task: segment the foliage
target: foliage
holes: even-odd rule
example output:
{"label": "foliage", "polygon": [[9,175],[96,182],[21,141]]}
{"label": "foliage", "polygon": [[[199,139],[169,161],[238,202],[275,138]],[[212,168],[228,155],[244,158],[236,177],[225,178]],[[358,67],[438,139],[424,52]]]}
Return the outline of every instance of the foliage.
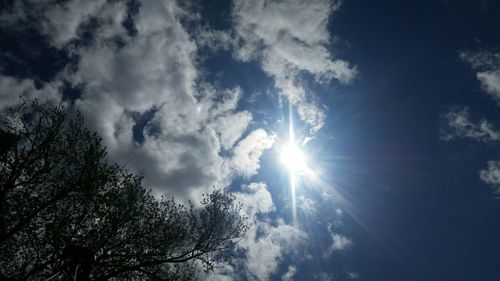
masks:
{"label": "foliage", "polygon": [[29,105],[24,103],[10,111],[4,120],[0,134],[0,279],[23,280],[191,280],[196,278],[197,264],[202,263],[209,270],[214,262],[224,261],[224,255],[247,230],[246,218],[240,216],[240,206],[234,200],[233,196],[218,189],[202,198],[202,208],[188,207],[177,203],[172,199],[156,199],[142,187],[141,178],[116,165],[107,164],[106,151],[99,136],[84,127],[80,113],[70,114],[62,105],[56,106],[34,102]]}

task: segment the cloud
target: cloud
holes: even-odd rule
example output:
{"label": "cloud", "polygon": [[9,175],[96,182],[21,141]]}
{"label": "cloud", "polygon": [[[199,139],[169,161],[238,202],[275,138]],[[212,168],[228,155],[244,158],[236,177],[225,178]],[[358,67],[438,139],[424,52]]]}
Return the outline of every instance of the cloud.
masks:
{"label": "cloud", "polygon": [[326,119],[326,115],[322,110],[318,110],[318,109],[315,105],[307,103],[299,103],[297,108],[298,112],[300,118],[308,124],[310,125],[312,131],[317,131],[322,128],[324,124],[324,120]]}
{"label": "cloud", "polygon": [[358,278],[360,277],[358,273],[354,272],[351,272],[347,273],[347,278],[352,280],[356,279],[360,279]]}
{"label": "cloud", "polygon": [[496,195],[500,195],[500,160],[495,160],[497,161],[488,161],[487,164],[487,168],[479,172],[480,179],[491,186],[493,190]]}
{"label": "cloud", "polygon": [[[257,61],[264,71],[274,79],[276,87],[296,105],[300,117],[315,131],[322,128],[326,115],[304,87],[301,73],[308,72],[318,81],[336,79],[346,84],[354,78],[356,70],[346,62],[335,58],[328,48],[331,41],[327,28],[328,20],[337,7],[328,1],[254,2],[234,1],[232,15],[235,29],[228,33],[206,29],[205,35],[194,35],[183,23],[189,13],[174,1],[141,1],[137,11],[131,11],[126,1],[15,1],[12,7],[1,12],[0,21],[3,25],[31,27],[45,36],[48,45],[70,57],[71,61],[53,80],[38,87],[32,80],[1,76],[2,106],[12,105],[20,94],[29,99],[35,98],[60,101],[62,84],[68,83],[81,89],[80,95],[71,103],[83,113],[88,127],[96,131],[102,136],[110,160],[144,176],[144,183],[158,194],[166,193],[180,199],[196,202],[202,192],[209,192],[213,186],[226,187],[237,177],[253,177],[260,168],[260,157],[275,143],[276,135],[259,127],[250,110],[242,110],[238,105],[245,94],[240,87],[220,88],[204,80],[203,70],[199,60],[201,48],[216,49],[232,49],[236,58],[242,61]],[[237,245],[243,254],[234,258],[234,264],[218,268],[216,280],[222,280],[241,275],[241,268],[248,279],[267,280],[276,273],[284,256],[295,254],[307,239],[307,234],[285,222],[278,215],[270,217],[276,208],[265,183],[253,183],[244,186],[236,195],[252,224],[247,236]],[[293,265],[282,278],[291,279],[297,270]],[[315,209],[314,201],[305,201],[305,207]]]}
{"label": "cloud", "polygon": [[254,218],[257,213],[266,214],[276,210],[270,193],[267,189],[266,183],[258,182],[260,183],[252,183],[248,185],[244,185],[242,188],[243,192],[236,193],[236,197],[238,201],[242,203],[243,208],[243,212],[247,215]]}
{"label": "cloud", "polygon": [[[458,138],[468,138],[484,142],[496,142],[500,140],[500,132],[488,121],[484,119],[477,122],[472,121],[470,115],[468,106],[460,107],[454,106],[443,116],[444,124],[440,130],[441,139],[448,141],[454,140]],[[476,71],[476,77],[480,82],[483,89],[488,94],[500,105],[500,52],[482,51],[461,51],[458,56],[474,70]],[[482,181],[490,185],[496,195],[500,193],[500,160],[487,161],[487,168],[479,171],[479,176]]]}
{"label": "cloud", "polygon": [[287,272],[282,276],[282,280],[285,281],[291,281],[295,275],[297,271],[297,268],[295,266],[291,265],[288,268]]}
{"label": "cloud", "polygon": [[103,0],[95,1],[73,1],[54,3],[49,8],[44,11],[43,15],[46,21],[43,21],[41,26],[44,33],[50,36],[51,42],[54,47],[61,48],[71,41],[79,38],[82,25],[87,24],[91,24],[92,19],[97,20],[97,24],[100,25],[100,30],[101,36],[105,34],[108,26],[111,34],[115,33],[117,30],[113,27],[121,23],[126,18],[126,7],[124,2],[110,2]]}
{"label": "cloud", "polygon": [[346,250],[346,249],[350,248],[353,244],[351,239],[350,239],[346,236],[336,233],[331,232],[333,233],[330,233],[331,241],[330,248],[329,246],[323,256],[325,258],[329,257],[333,252]]}
{"label": "cloud", "polygon": [[208,26],[203,26],[196,30],[194,37],[197,43],[201,47],[205,47],[213,51],[224,50],[229,50],[234,47],[237,43],[233,35],[229,32],[220,30],[216,30]]}
{"label": "cloud", "polygon": [[304,72],[312,74],[317,81],[336,79],[343,83],[350,83],[358,71],[346,61],[335,58],[327,47],[332,41],[327,27],[330,16],[338,9],[338,4],[333,4],[328,0],[302,1],[298,0],[282,1],[252,1],[234,0],[233,5],[232,16],[234,24],[235,42],[234,56],[243,61],[258,61],[264,72],[274,78],[276,88],[293,103],[299,105],[299,115],[303,121],[310,125],[313,132],[319,130],[323,124],[325,114],[322,109],[312,102],[302,83],[300,74]]}
{"label": "cloud", "polygon": [[221,144],[224,149],[228,150],[232,148],[237,140],[241,137],[243,131],[245,131],[249,124],[252,119],[252,115],[247,111],[243,111],[232,114],[227,114],[217,117],[214,121],[213,127],[215,131],[219,134]]}
{"label": "cloud", "polygon": [[321,281],[330,281],[334,280],[333,278],[333,274],[330,273],[330,274],[326,272],[321,272],[315,276],[315,279]]}
{"label": "cloud", "polygon": [[332,239],[333,243],[331,247],[332,250],[343,250],[348,248],[352,245],[352,241],[348,238],[345,236],[338,234],[332,234]]}
{"label": "cloud", "polygon": [[[97,39],[90,45],[77,51],[80,58],[77,72],[66,72],[66,78],[76,84],[85,84],[82,99],[75,102],[87,118],[87,123],[102,134],[111,157],[121,163],[127,163],[127,167],[144,175],[146,184],[154,188],[158,192],[165,192],[181,197],[195,199],[214,185],[223,186],[227,184],[230,171],[223,168],[226,160],[218,154],[222,146],[228,148],[243,133],[252,117],[249,112],[235,112],[235,107],[242,94],[239,89],[219,91],[213,88],[197,84],[198,72],[196,63],[197,47],[181,23],[182,12],[173,2],[143,1],[135,20],[136,36],[125,36],[124,26],[116,24],[104,30],[98,29],[95,35]],[[131,134],[137,124],[131,114],[141,115],[151,110],[155,111],[140,131],[145,141],[138,145]],[[234,126],[222,130],[223,119],[234,117]],[[115,42],[116,36],[123,36],[120,45]],[[118,9],[117,14],[124,13]]]}
{"label": "cloud", "polygon": [[307,215],[315,215],[317,211],[318,207],[318,202],[311,198],[306,197],[303,195],[299,195],[297,199],[298,199],[298,205],[301,210]]}
{"label": "cloud", "polygon": [[448,141],[454,140],[458,138],[469,138],[484,142],[496,141],[500,140],[500,132],[496,130],[491,123],[484,119],[477,122],[472,121],[470,115],[468,107],[459,107],[455,106],[443,116],[444,122],[444,126],[441,127],[440,134],[441,139]]}
{"label": "cloud", "polygon": [[[306,234],[294,227],[286,224],[280,219],[273,222],[268,219],[267,215],[275,209],[271,195],[267,189],[266,183],[252,183],[244,187],[243,192],[236,193],[236,197],[243,205],[243,209],[244,214],[251,218],[251,226],[246,236],[239,242],[238,247],[245,251],[245,258],[241,259],[236,259],[234,262],[244,269],[247,275],[250,280],[269,280],[270,276],[275,273],[282,258],[285,253],[292,254],[302,245],[307,238]],[[260,213],[260,216],[255,215]]]}
{"label": "cloud", "polygon": [[223,263],[221,264],[216,264],[212,272],[206,272],[204,271],[200,272],[199,280],[214,281],[231,281],[236,279],[237,280],[235,277],[237,275],[233,266],[228,264]]}
{"label": "cloud", "polygon": [[[34,27],[41,33],[47,36],[49,43],[54,47],[61,49],[74,40],[79,40],[86,26],[87,27],[98,26],[102,35],[108,31],[114,34],[117,30],[113,26],[120,25],[127,15],[126,8],[126,3],[122,1],[109,2],[104,0],[86,1],[64,1],[64,2],[53,0],[45,1],[28,0],[24,1],[17,1],[0,15],[0,23],[11,28],[21,28]],[[32,25],[34,20],[38,25]]]}
{"label": "cloud", "polygon": [[260,168],[259,160],[264,150],[271,148],[275,140],[275,135],[269,135],[265,130],[261,129],[257,129],[249,134],[247,137],[239,142],[234,149],[234,155],[232,159],[232,166],[236,172],[244,176],[249,177],[256,174],[258,169]]}
{"label": "cloud", "polygon": [[498,102],[500,102],[500,52],[495,53],[495,52],[484,51],[476,52],[464,51],[459,54],[461,59],[468,63],[474,70],[477,70],[476,77],[481,83],[482,88],[491,96]]}
{"label": "cloud", "polygon": [[36,87],[34,81],[30,79],[18,79],[8,76],[0,75],[0,112],[5,112],[6,109],[19,103],[19,99],[20,97],[27,101],[32,100],[36,98],[43,102],[57,102],[61,99],[58,94],[58,88],[60,87],[60,83],[56,82],[52,83],[48,83],[39,88]]}
{"label": "cloud", "polygon": [[353,244],[352,240],[346,236],[343,235],[336,232],[334,228],[335,226],[339,225],[340,220],[339,222],[341,215],[342,217],[342,213],[341,209],[337,208],[336,207],[335,212],[337,217],[333,223],[328,223],[328,225],[327,229],[330,234],[331,239],[331,243],[329,247],[322,257],[326,257],[325,258],[331,255],[333,252],[345,250],[351,247]]}
{"label": "cloud", "polygon": [[477,77],[479,81],[480,80],[483,87],[486,91],[487,92],[494,97],[497,101],[500,100],[500,69],[498,69],[494,71],[489,71],[481,72],[477,73]]}
{"label": "cloud", "polygon": [[[241,88],[224,89],[218,88],[203,80],[198,62],[199,47],[182,22],[191,14],[174,1],[141,1],[137,10],[132,11],[126,1],[72,1],[61,2],[17,1],[0,15],[0,20],[4,25],[30,27],[45,35],[50,45],[69,55],[73,61],[61,72],[57,74],[55,80],[37,89],[31,80],[18,80],[8,77],[0,77],[1,88],[11,90],[2,105],[13,104],[18,95],[43,97],[61,99],[57,89],[66,81],[82,89],[81,96],[73,103],[84,115],[87,125],[101,135],[106,146],[110,160],[144,176],[145,185],[154,189],[155,193],[167,193],[181,199],[191,199],[196,203],[201,193],[210,191],[213,186],[224,187],[230,184],[234,177],[240,175],[247,177],[256,174],[260,166],[259,158],[273,143],[274,135],[257,127],[242,140],[253,117],[250,111],[239,110],[238,104],[243,95]],[[126,27],[125,20],[131,21]]]}

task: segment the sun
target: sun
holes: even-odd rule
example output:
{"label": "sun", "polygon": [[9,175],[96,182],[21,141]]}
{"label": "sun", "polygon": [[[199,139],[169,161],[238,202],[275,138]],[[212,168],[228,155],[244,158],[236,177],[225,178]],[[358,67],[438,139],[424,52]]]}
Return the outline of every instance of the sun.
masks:
{"label": "sun", "polygon": [[298,146],[292,143],[290,143],[283,146],[281,150],[280,157],[281,161],[289,171],[289,172],[294,174],[304,172],[307,170],[307,162],[304,154]]}

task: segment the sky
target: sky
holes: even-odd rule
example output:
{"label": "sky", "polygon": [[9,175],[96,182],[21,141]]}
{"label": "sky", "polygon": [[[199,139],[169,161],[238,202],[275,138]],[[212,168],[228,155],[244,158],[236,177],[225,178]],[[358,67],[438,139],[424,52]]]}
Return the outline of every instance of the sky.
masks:
{"label": "sky", "polygon": [[[179,1],[167,0],[63,1],[12,0],[0,2],[0,114],[23,99],[63,103],[82,112],[87,126],[101,135],[111,160],[144,177],[144,183],[155,195],[168,194],[183,202],[196,200],[216,186],[235,193],[252,225],[229,258],[230,263],[219,265],[205,280],[458,280],[494,281],[500,278],[500,30],[500,1],[369,1],[287,0]],[[306,160],[292,169],[280,160],[285,147],[290,144],[300,150]]]}

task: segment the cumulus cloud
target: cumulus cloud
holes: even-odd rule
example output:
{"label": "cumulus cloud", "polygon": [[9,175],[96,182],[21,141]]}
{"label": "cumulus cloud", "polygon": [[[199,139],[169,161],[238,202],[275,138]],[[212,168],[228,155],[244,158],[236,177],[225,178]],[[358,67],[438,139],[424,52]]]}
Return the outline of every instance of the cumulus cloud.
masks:
{"label": "cumulus cloud", "polygon": [[238,143],[234,149],[234,155],[232,159],[232,166],[236,172],[244,176],[249,177],[256,174],[258,169],[260,168],[259,160],[264,150],[269,149],[273,144],[275,140],[275,135],[269,135],[265,130],[261,129],[257,129],[249,134],[249,135]]}
{"label": "cumulus cloud", "polygon": [[246,250],[246,258],[245,265],[250,276],[254,277],[258,280],[269,280],[270,275],[276,272],[278,265],[284,254],[289,253],[293,253],[293,248],[298,246],[305,238],[305,234],[299,230],[278,220],[276,227],[264,222],[260,222],[252,229],[247,237],[241,241],[239,246]]}
{"label": "cumulus cloud", "polygon": [[13,106],[19,103],[19,98],[29,101],[35,99],[35,98],[43,102],[57,102],[61,99],[58,94],[58,89],[60,86],[58,82],[48,83],[39,88],[36,87],[34,81],[30,79],[18,79],[8,76],[0,75],[0,112],[4,112],[8,108]]}
{"label": "cumulus cloud", "polygon": [[45,10],[43,14],[46,21],[43,21],[41,26],[44,33],[50,36],[52,45],[56,47],[61,48],[69,42],[78,38],[80,29],[83,24],[90,24],[91,19],[97,19],[100,26],[101,24],[101,34],[106,33],[106,27],[109,27],[110,34],[116,32],[115,26],[123,21],[126,16],[125,2],[110,2],[103,0],[95,1],[73,1],[53,3],[50,8]]}
{"label": "cumulus cloud", "polygon": [[[131,11],[126,1],[56,1],[42,2],[34,1],[17,1],[0,16],[1,23],[11,26],[29,26],[44,34],[52,47],[68,53],[74,62],[57,74],[54,82],[37,89],[31,80],[19,81],[9,77],[0,77],[1,89],[12,89],[1,106],[13,104],[18,95],[53,98],[49,93],[58,98],[58,88],[64,80],[82,89],[81,96],[73,103],[84,114],[88,126],[100,133],[107,148],[110,159],[144,176],[145,184],[159,193],[165,193],[196,202],[202,192],[208,192],[212,186],[226,187],[236,175],[248,177],[257,173],[260,155],[273,144],[274,135],[257,128],[241,140],[253,118],[251,112],[237,109],[243,94],[240,88],[220,89],[203,80],[201,76],[198,63],[199,47],[182,22],[189,13],[173,1],[141,1],[136,11]],[[125,20],[133,21],[126,28]]]}
{"label": "cumulus cloud", "polygon": [[[257,60],[264,71],[274,79],[277,88],[297,106],[298,114],[315,131],[321,129],[326,115],[306,92],[301,80],[301,72],[309,72],[319,81],[334,79],[346,83],[352,80],[356,71],[346,62],[335,58],[327,48],[331,40],[327,28],[328,19],[337,7],[326,1],[292,1],[249,4],[242,1],[235,1],[233,8],[234,33],[211,31],[204,36],[193,36],[183,23],[187,12],[174,1],[141,1],[137,11],[131,12],[125,1],[29,1],[15,1],[11,7],[0,13],[0,23],[9,26],[26,26],[42,33],[51,47],[68,55],[72,61],[50,82],[37,87],[32,80],[1,76],[2,101],[0,111],[16,102],[18,96],[60,101],[62,84],[68,83],[81,89],[81,94],[71,103],[83,113],[88,126],[102,136],[110,160],[144,176],[145,185],[153,188],[156,193],[166,193],[180,199],[199,199],[200,193],[210,191],[212,186],[227,187],[237,176],[249,178],[260,170],[260,157],[275,143],[276,135],[253,124],[248,130],[253,118],[251,110],[240,110],[238,105],[245,93],[239,88],[221,89],[203,80],[198,59],[201,45],[216,49],[233,48],[235,57],[242,61]],[[277,270],[285,255],[294,253],[307,238],[306,234],[277,217],[273,220],[268,217],[276,208],[265,183],[252,183],[243,187],[236,195],[252,225],[247,234],[238,244],[245,257],[235,257],[235,264],[220,268],[215,279],[222,280],[237,276],[241,267],[249,279],[268,280]],[[288,280],[294,276],[296,268],[291,266],[283,278]]]}
{"label": "cumulus cloud", "polygon": [[[102,134],[112,157],[144,175],[146,183],[160,192],[166,192],[183,197],[194,198],[214,185],[226,185],[230,172],[225,167],[225,159],[218,154],[222,146],[229,149],[246,128],[252,116],[247,112],[236,112],[235,108],[241,94],[239,89],[220,91],[197,84],[198,73],[196,63],[197,47],[181,23],[182,11],[171,1],[143,1],[135,20],[136,36],[123,37],[124,45],[115,43],[116,36],[123,36],[125,31],[123,25],[113,25],[114,29],[97,30],[95,41],[90,46],[77,50],[80,57],[77,72],[67,72],[67,78],[74,83],[86,85],[81,98],[76,104],[88,118],[88,123]],[[151,110],[155,112],[142,128],[136,128],[144,137],[144,143],[138,145],[134,140],[132,132],[136,123],[131,113],[142,114]],[[223,120],[234,116],[234,126],[222,129]],[[115,11],[121,15],[124,8]],[[110,18],[120,17],[113,14]]]}
{"label": "cumulus cloud", "polygon": [[251,226],[246,236],[242,239],[238,245],[245,253],[245,259],[234,260],[235,264],[239,262],[239,266],[244,268],[250,280],[269,280],[270,276],[276,272],[279,264],[284,254],[293,254],[298,248],[307,238],[306,234],[294,227],[286,224],[281,220],[271,221],[265,216],[256,216],[256,214],[267,215],[275,209],[271,195],[267,189],[266,183],[252,183],[244,187],[243,191],[236,193],[236,197],[243,205],[242,211],[246,215],[251,218]]}
{"label": "cumulus cloud", "polygon": [[309,98],[300,78],[303,71],[312,74],[317,81],[335,79],[343,83],[349,83],[356,75],[356,69],[346,61],[336,58],[327,47],[331,40],[327,27],[329,18],[338,9],[338,4],[333,4],[328,0],[302,1],[298,0],[280,1],[252,1],[234,0],[232,13],[235,35],[235,57],[243,61],[258,61],[265,72],[274,78],[276,88],[293,103],[299,105],[299,115],[305,122],[311,126],[311,131],[318,131],[323,124],[325,113]]}
{"label": "cumulus cloud", "polygon": [[[37,29],[49,39],[49,43],[54,47],[61,49],[74,40],[78,40],[85,26],[93,24],[100,27],[102,33],[110,32],[114,33],[118,30],[112,26],[122,23],[126,16],[126,3],[123,1],[110,2],[105,0],[85,1],[62,1],[52,0],[47,1],[28,0],[24,1],[17,1],[0,15],[0,21],[4,26],[8,26],[12,28],[24,28],[29,27]],[[39,23],[33,26],[33,22]]]}
{"label": "cumulus cloud", "polygon": [[444,125],[441,129],[440,135],[441,139],[448,141],[454,140],[458,138],[469,138],[485,142],[496,141],[500,140],[500,134],[489,121],[483,119],[477,122],[472,121],[470,116],[469,107],[454,107],[443,116],[444,120]]}
{"label": "cumulus cloud", "polygon": [[238,201],[242,203],[243,211],[247,216],[254,217],[257,213],[264,214],[269,213],[275,210],[275,207],[270,193],[267,189],[267,184],[260,182],[258,183],[252,183],[248,185],[244,185],[242,188],[244,192],[236,193],[236,197]]}

